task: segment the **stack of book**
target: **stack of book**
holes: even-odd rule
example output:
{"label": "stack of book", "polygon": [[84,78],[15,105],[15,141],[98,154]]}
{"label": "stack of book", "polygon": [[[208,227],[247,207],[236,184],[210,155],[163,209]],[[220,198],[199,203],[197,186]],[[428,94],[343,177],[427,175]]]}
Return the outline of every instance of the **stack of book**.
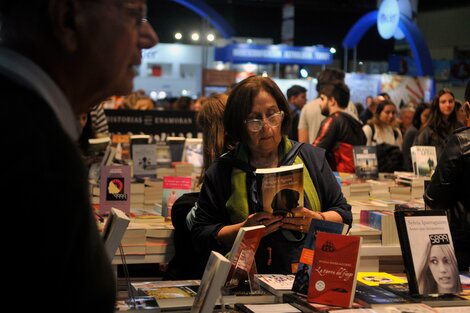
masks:
{"label": "stack of book", "polygon": [[348,201],[355,200],[365,200],[369,199],[369,195],[371,188],[371,184],[363,180],[359,180],[355,179],[357,180],[343,180],[341,184],[341,188],[344,196],[345,196]]}

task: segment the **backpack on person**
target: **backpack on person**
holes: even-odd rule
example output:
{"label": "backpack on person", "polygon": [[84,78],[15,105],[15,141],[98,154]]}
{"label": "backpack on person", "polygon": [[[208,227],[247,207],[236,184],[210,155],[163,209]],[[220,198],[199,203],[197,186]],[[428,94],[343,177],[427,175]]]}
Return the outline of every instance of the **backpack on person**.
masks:
{"label": "backpack on person", "polygon": [[[386,143],[377,144],[375,137],[375,125],[370,125],[372,132],[372,142],[376,142],[376,151],[377,155],[378,167],[379,172],[393,173],[395,171],[402,171],[404,168],[403,154],[399,146]],[[398,131],[395,129],[393,129],[395,140],[397,140],[398,136]]]}

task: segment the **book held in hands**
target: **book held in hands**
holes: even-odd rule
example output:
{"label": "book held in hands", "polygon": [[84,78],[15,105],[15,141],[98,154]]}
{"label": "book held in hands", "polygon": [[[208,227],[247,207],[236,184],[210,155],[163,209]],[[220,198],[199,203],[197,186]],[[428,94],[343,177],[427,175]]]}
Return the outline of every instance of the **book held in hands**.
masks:
{"label": "book held in hands", "polygon": [[454,294],[461,291],[461,286],[457,263],[447,216],[445,211],[428,210],[426,211],[395,211],[395,216],[403,259],[405,266],[408,280],[410,295],[416,295],[447,294]]}
{"label": "book held in hands", "polygon": [[260,208],[269,213],[276,215],[282,215],[284,216],[291,212],[292,209],[299,206],[303,206],[304,201],[303,178],[303,164],[293,164],[295,165],[284,166],[273,168],[261,168],[256,170],[256,178],[258,189],[258,199]]}

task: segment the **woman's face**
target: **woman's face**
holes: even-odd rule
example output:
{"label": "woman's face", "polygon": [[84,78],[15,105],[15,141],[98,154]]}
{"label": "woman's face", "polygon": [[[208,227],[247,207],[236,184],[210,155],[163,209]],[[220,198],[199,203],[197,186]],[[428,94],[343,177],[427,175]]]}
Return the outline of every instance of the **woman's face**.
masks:
{"label": "woman's face", "polygon": [[430,112],[430,108],[427,108],[423,110],[420,116],[421,124],[422,126],[428,121]]}
{"label": "woman's face", "polygon": [[451,94],[447,93],[446,93],[439,97],[439,109],[445,120],[446,119],[451,115],[454,110],[455,106],[454,98]]}
{"label": "woman's face", "polygon": [[444,250],[443,245],[432,245],[431,249],[428,262],[429,262],[429,267],[434,279],[438,285],[438,289],[439,293],[450,293],[454,292],[455,281],[453,265],[449,257]]}
{"label": "woman's face", "polygon": [[386,105],[380,114],[379,118],[381,122],[382,122],[389,125],[395,120],[396,110],[395,105],[391,104],[390,105]]}
{"label": "woman's face", "polygon": [[257,132],[249,131],[247,123],[245,125],[248,136],[248,140],[247,144],[252,154],[256,155],[277,152],[278,146],[282,138],[281,132],[282,120],[281,116],[276,117],[281,120],[280,121],[278,126],[271,126],[268,122],[268,117],[275,118],[280,111],[275,99],[270,94],[263,90],[262,89],[254,99],[251,111],[247,117],[246,120],[256,119],[264,121],[261,130]]}

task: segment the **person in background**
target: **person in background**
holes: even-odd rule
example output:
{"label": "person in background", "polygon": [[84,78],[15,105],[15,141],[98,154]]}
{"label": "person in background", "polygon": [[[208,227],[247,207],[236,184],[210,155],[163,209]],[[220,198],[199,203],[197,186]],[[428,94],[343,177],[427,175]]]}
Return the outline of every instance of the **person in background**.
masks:
{"label": "person in background", "polygon": [[399,118],[398,122],[399,128],[403,136],[405,135],[406,131],[410,125],[412,125],[413,116],[414,116],[416,110],[413,104],[411,103],[409,104],[404,106],[400,108]]}
{"label": "person in background", "polygon": [[307,89],[299,85],[292,85],[287,91],[287,98],[291,112],[292,121],[290,131],[289,137],[290,139],[298,141],[298,128],[300,113],[303,107],[307,103],[307,99],[306,92],[307,94]]}
{"label": "person in background", "polygon": [[431,111],[428,122],[426,124],[420,131],[415,139],[413,145],[428,146],[435,146],[438,161],[442,152],[444,144],[448,137],[458,128],[463,126],[457,119],[457,114],[455,108],[455,98],[453,93],[448,89],[444,88],[438,92],[438,93],[434,98],[431,105]]}
{"label": "person in background", "polygon": [[[194,247],[191,239],[191,229],[194,222],[194,216],[197,208],[195,205],[199,196],[199,192],[192,192],[183,195],[177,199],[172,208],[172,223],[175,229],[174,235],[175,253],[174,257],[171,259],[165,272],[164,279],[169,280],[192,279],[201,279],[206,265],[205,260]],[[204,164],[202,168],[198,183],[198,188],[202,183],[207,169],[214,161],[217,157],[233,148],[232,144],[225,140],[225,134],[223,122],[223,116],[228,95],[224,94],[214,94],[204,99],[202,107],[198,113],[196,121],[203,134],[203,156]],[[187,261],[191,258],[191,262]]]}
{"label": "person in background", "polygon": [[426,295],[433,294],[454,294],[461,291],[457,261],[453,250],[451,244],[433,244],[428,241],[426,252],[422,262],[421,269],[417,275],[418,287],[420,294]]}
{"label": "person in background", "polygon": [[[97,227],[90,201],[87,173],[77,143],[81,128],[76,117],[88,112],[93,106],[114,94],[127,94],[132,90],[135,67],[141,63],[142,49],[152,47],[157,41],[156,34],[145,19],[146,1],[109,1],[4,0],[0,2],[0,84],[2,88],[1,102],[10,119],[20,118],[22,126],[14,129],[14,136],[6,136],[7,146],[15,152],[7,156],[8,172],[5,177],[8,182],[5,192],[10,196],[22,200],[15,203],[15,210],[21,213],[22,236],[9,238],[13,258],[5,260],[7,268],[16,274],[9,285],[16,289],[27,280],[41,283],[28,297],[30,303],[42,303],[53,295],[53,307],[64,312],[114,312],[116,289],[113,271]],[[17,260],[28,260],[34,255],[34,266],[25,266]],[[36,241],[25,249],[23,238],[30,238]],[[12,303],[22,303],[18,296],[10,296]],[[27,182],[28,189],[21,188]],[[47,212],[38,208],[47,208]]]}
{"label": "person in background", "polygon": [[372,119],[367,124],[363,126],[363,130],[367,138],[367,146],[375,145],[385,143],[401,147],[402,145],[402,134],[396,126],[396,105],[387,100],[384,100],[378,104],[376,110]]}
{"label": "person in background", "polygon": [[[299,119],[298,130],[298,142],[305,142],[311,144],[316,138],[321,122],[326,118],[321,113],[320,102],[321,104],[320,95],[320,91],[324,84],[328,83],[334,80],[340,80],[344,82],[345,75],[344,72],[338,69],[325,69],[317,77],[318,81],[316,86],[316,90],[319,97],[308,103],[302,108]],[[357,119],[357,111],[353,103],[349,101],[347,108],[345,112],[350,114]]]}
{"label": "person in background", "polygon": [[379,172],[386,172],[403,171],[403,154],[401,151],[403,141],[401,132],[396,126],[396,108],[395,104],[388,100],[384,100],[379,102],[373,117],[363,128],[364,133],[367,139],[367,146],[376,146],[377,159]]}
{"label": "person in background", "polygon": [[[266,229],[256,254],[256,264],[258,272],[292,274],[292,263],[298,262],[311,219],[323,219],[351,224],[352,220],[351,209],[347,203],[325,158],[324,150],[289,140],[286,135],[290,124],[290,110],[286,99],[279,87],[268,77],[251,76],[238,83],[229,96],[224,115],[225,136],[233,142],[238,142],[236,148],[220,157],[207,169],[197,204],[192,232],[193,241],[206,261],[211,250],[225,254],[229,251],[240,228],[246,226],[265,225]],[[293,162],[304,164],[304,178],[305,206],[292,209],[293,217],[276,216],[260,210],[254,196],[256,189],[253,172],[258,168],[272,168]]]}
{"label": "person in background", "polygon": [[360,119],[363,123],[365,125],[368,121],[368,120],[372,118],[376,108],[377,103],[374,100],[372,96],[367,96],[366,101],[366,107],[364,111],[360,114]]}
{"label": "person in background", "polygon": [[[438,161],[436,169],[426,190],[424,197],[425,203],[432,209],[447,211],[455,250],[460,270],[466,271],[470,270],[470,254],[468,250],[470,246],[470,195],[468,186],[470,174],[470,127],[463,127],[456,130],[449,138]],[[468,118],[470,118],[470,83],[468,81],[465,92],[465,96],[464,109]]]}
{"label": "person in background", "polygon": [[412,163],[411,158],[411,153],[410,149],[417,135],[422,128],[426,123],[429,117],[430,111],[430,105],[425,102],[421,102],[417,107],[413,116],[412,124],[409,126],[404,135],[403,144],[403,148],[402,148],[404,159],[404,171],[413,171]]}
{"label": "person in background", "polygon": [[172,107],[172,110],[178,110],[185,111],[189,111],[194,101],[191,97],[187,96],[180,96],[175,102]]}
{"label": "person in background", "polygon": [[362,123],[358,120],[353,118],[351,115],[344,112],[348,104],[350,95],[349,88],[341,81],[334,81],[327,84],[321,89],[320,94],[322,114],[328,116],[322,123],[317,137],[313,143],[313,146],[326,149],[326,157],[330,166],[333,171],[351,173],[355,173],[353,150],[353,146],[365,145],[366,138],[362,129]]}

